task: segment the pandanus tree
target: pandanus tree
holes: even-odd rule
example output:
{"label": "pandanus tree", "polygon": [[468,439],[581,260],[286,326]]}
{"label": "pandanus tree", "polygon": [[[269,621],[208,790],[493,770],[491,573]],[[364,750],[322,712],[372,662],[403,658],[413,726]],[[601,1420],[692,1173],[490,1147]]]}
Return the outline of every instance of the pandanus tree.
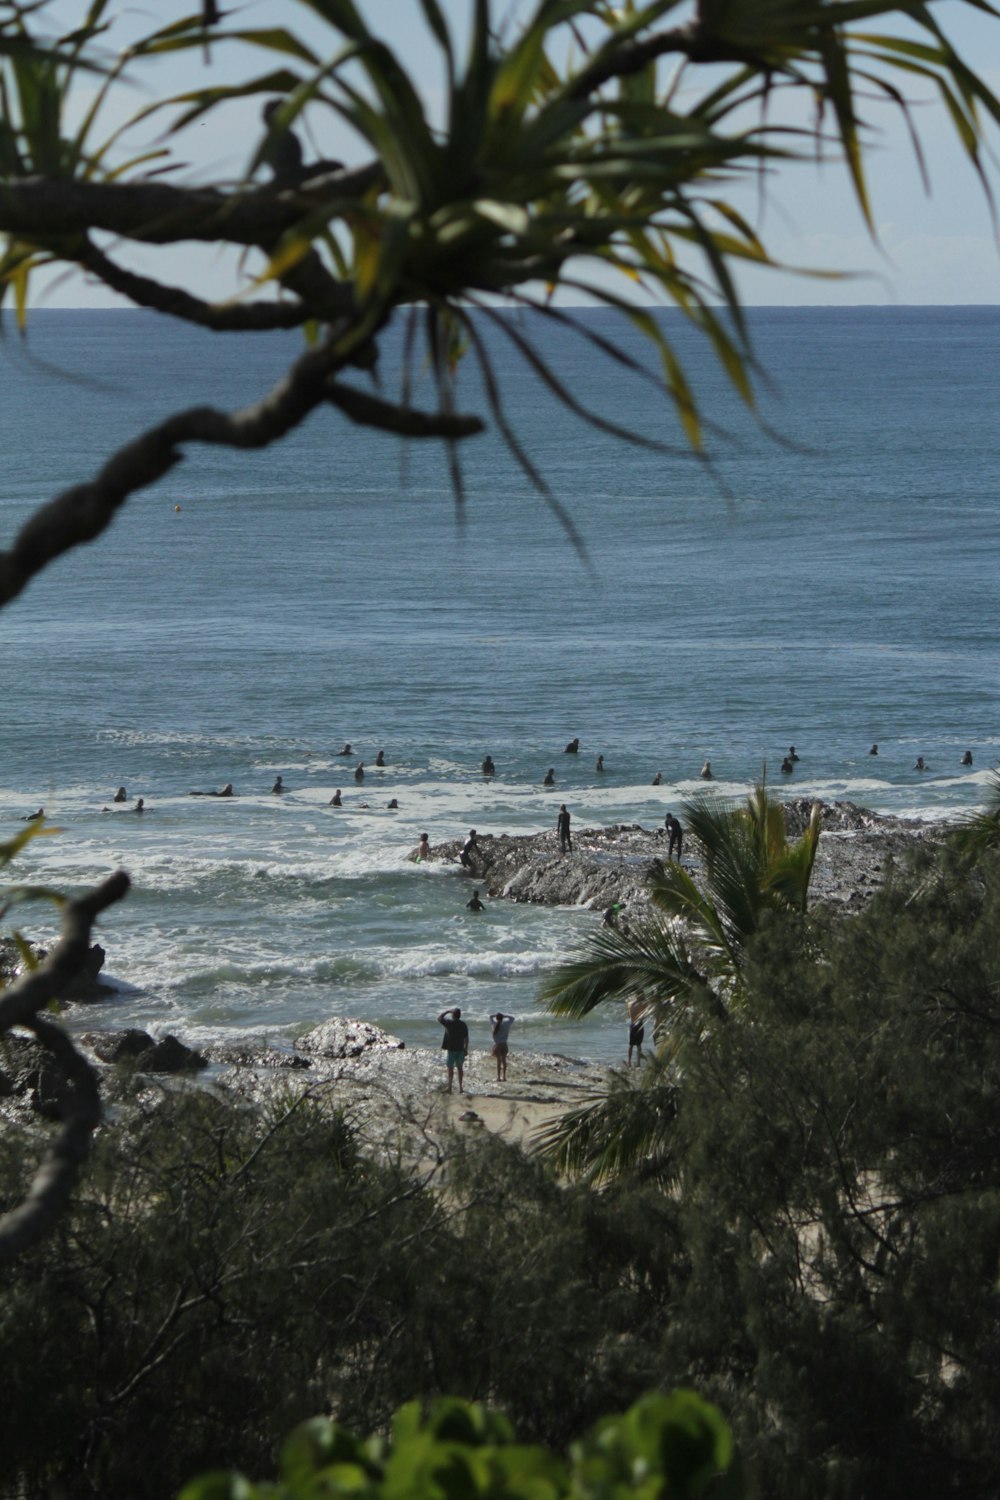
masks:
{"label": "pandanus tree", "polygon": [[628,1076],[613,1075],[608,1088],[540,1133],[540,1145],[565,1170],[585,1171],[600,1179],[638,1168],[656,1176],[670,1175],[669,1127],[677,1104],[677,1083],[683,1071],[683,1047],[702,1030],[739,1014],[744,997],[741,976],[748,944],[769,914],[804,914],[820,832],[820,805],[814,804],[806,830],[793,842],[787,837],[784,809],[769,796],[764,778],[742,804],[703,796],[684,805],[682,816],[703,857],[703,875],[697,880],[681,864],[659,864],[649,881],[650,915],[622,929],[604,928],[590,939],[583,952],[558,968],[542,989],[541,999],[551,1013],[580,1018],[604,1003],[637,1003],[653,1030],[657,1050],[637,1087]]}

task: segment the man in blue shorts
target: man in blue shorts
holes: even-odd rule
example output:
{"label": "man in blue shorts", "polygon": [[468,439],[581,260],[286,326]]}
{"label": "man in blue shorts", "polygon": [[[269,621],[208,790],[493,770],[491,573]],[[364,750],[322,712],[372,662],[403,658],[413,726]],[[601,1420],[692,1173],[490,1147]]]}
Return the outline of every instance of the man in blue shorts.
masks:
{"label": "man in blue shorts", "polygon": [[438,1021],[445,1029],[442,1047],[446,1052],[446,1062],[448,1074],[448,1091],[450,1095],[453,1091],[453,1076],[456,1069],[458,1073],[459,1094],[463,1094],[463,1069],[469,1046],[469,1036],[467,1024],[461,1020],[461,1010],[457,1006],[442,1011],[438,1016]]}

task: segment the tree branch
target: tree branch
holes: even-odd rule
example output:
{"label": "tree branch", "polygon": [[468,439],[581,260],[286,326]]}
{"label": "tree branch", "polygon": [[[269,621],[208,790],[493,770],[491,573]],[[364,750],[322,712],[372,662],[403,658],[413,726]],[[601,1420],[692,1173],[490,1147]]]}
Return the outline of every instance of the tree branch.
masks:
{"label": "tree branch", "polygon": [[64,906],[60,940],[41,966],[16,980],[0,994],[0,1031],[17,1024],[28,1027],[54,1058],[72,1087],[64,1106],[63,1127],[36,1172],[24,1202],[0,1217],[0,1265],[10,1261],[44,1234],[63,1212],[89,1150],[91,1137],[100,1117],[100,1102],[95,1072],[62,1030],[37,1013],[58,996],[79,971],[89,950],[93,923],[102,911],[124,897],[131,883],[125,871],[118,871],[94,890]]}
{"label": "tree branch", "polygon": [[78,262],[109,287],[127,297],[137,306],[148,308],[215,331],[266,331],[300,327],[313,315],[312,310],[297,303],[265,303],[217,305],[205,302],[183,290],[137,274],[119,266],[89,241]]}
{"label": "tree branch", "polygon": [[[277,191],[269,186],[240,194],[205,188],[183,188],[161,183],[100,183],[31,177],[0,182],[0,232],[31,241],[59,241],[94,229],[150,244],[172,244],[182,240],[231,243],[252,246],[270,244],[300,223],[304,212],[314,211],[335,194],[337,199],[356,196],[359,184],[378,180],[371,167],[318,178],[315,184]],[[351,289],[342,287],[346,307],[352,299]]]}
{"label": "tree branch", "polygon": [[396,405],[349,385],[330,379],[327,383],[327,393],[329,401],[357,424],[372,426],[381,430],[412,438],[434,438],[459,439],[479,434],[486,428],[482,419],[474,415],[451,414],[442,412],[428,413]]}
{"label": "tree branch", "polygon": [[194,408],[177,413],[117,451],[91,482],[72,487],[41,508],[25,523],[9,551],[0,554],[0,609],[18,595],[36,574],[60,555],[102,534],[131,493],[156,482],[182,459],[181,446],[192,441],[244,449],[262,448],[286,435],[329,396],[325,380],[335,366],[346,363],[350,355],[332,355],[329,344],[303,355],[280,382],[259,403],[232,414],[209,408]]}

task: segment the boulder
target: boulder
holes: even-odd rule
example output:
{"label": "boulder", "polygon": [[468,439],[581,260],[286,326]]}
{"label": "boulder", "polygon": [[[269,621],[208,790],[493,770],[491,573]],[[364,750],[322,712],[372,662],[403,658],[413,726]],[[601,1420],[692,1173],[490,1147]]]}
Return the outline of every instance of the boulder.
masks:
{"label": "boulder", "polygon": [[359,1057],[372,1050],[400,1050],[405,1048],[405,1043],[377,1026],[363,1021],[335,1018],[318,1025],[295,1041],[296,1050],[335,1060]]}
{"label": "boulder", "polygon": [[[100,944],[94,943],[89,949],[83,964],[74,979],[64,987],[59,998],[83,1002],[101,1000],[114,992],[114,987],[99,977],[107,955]],[[13,938],[0,938],[0,983],[9,983],[20,975],[25,967]],[[43,961],[47,955],[47,949],[34,949],[38,962]]]}
{"label": "boulder", "polygon": [[19,1100],[29,1104],[33,1112],[47,1119],[60,1118],[72,1087],[47,1050],[32,1038],[7,1032],[4,1038],[3,1065],[0,1069],[0,1097]]}
{"label": "boulder", "polygon": [[93,1051],[100,1061],[110,1064],[131,1061],[143,1072],[172,1073],[197,1070],[207,1066],[207,1059],[169,1034],[156,1041],[149,1033],[137,1028],[128,1028],[120,1031],[108,1033],[88,1033],[82,1039]]}

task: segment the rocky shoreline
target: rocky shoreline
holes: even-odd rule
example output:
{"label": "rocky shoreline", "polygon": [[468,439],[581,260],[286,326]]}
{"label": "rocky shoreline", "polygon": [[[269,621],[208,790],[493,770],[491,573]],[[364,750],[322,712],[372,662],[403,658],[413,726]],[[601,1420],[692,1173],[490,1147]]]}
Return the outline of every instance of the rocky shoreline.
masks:
{"label": "rocky shoreline", "polygon": [[[171,1035],[155,1038],[137,1030],[85,1033],[81,1044],[101,1071],[125,1062],[140,1074],[183,1074],[257,1104],[290,1087],[346,1109],[364,1137],[379,1151],[399,1151],[403,1141],[422,1158],[438,1149],[439,1136],[449,1126],[489,1130],[522,1142],[539,1126],[602,1086],[608,1069],[581,1059],[512,1050],[508,1082],[498,1083],[489,1049],[470,1054],[465,1095],[447,1095],[440,1052],[427,1048],[405,1049],[403,1043],[366,1022],[334,1019],[298,1037],[291,1052],[247,1039],[195,1052]],[[556,832],[480,837],[467,878],[491,899],[604,909],[615,903],[637,913],[647,904],[645,884],[653,861],[666,857],[665,831],[634,824],[575,831],[572,853],[560,854]],[[948,825],[885,817],[848,803],[822,804],[822,828],[811,887],[813,900],[846,910],[868,901],[883,883],[891,866],[920,844],[939,841]],[[0,1066],[0,1115],[50,1117],[59,1113],[61,1078],[34,1039],[12,1034]],[[74,1007],[108,995],[103,951],[95,944],[87,972],[68,998]],[[803,800],[784,804],[789,834],[796,837],[808,822],[811,804]],[[461,841],[432,846],[430,860],[458,865]],[[0,978],[16,969],[16,948],[0,939]],[[684,849],[683,863],[697,881],[703,867],[698,849]]]}

